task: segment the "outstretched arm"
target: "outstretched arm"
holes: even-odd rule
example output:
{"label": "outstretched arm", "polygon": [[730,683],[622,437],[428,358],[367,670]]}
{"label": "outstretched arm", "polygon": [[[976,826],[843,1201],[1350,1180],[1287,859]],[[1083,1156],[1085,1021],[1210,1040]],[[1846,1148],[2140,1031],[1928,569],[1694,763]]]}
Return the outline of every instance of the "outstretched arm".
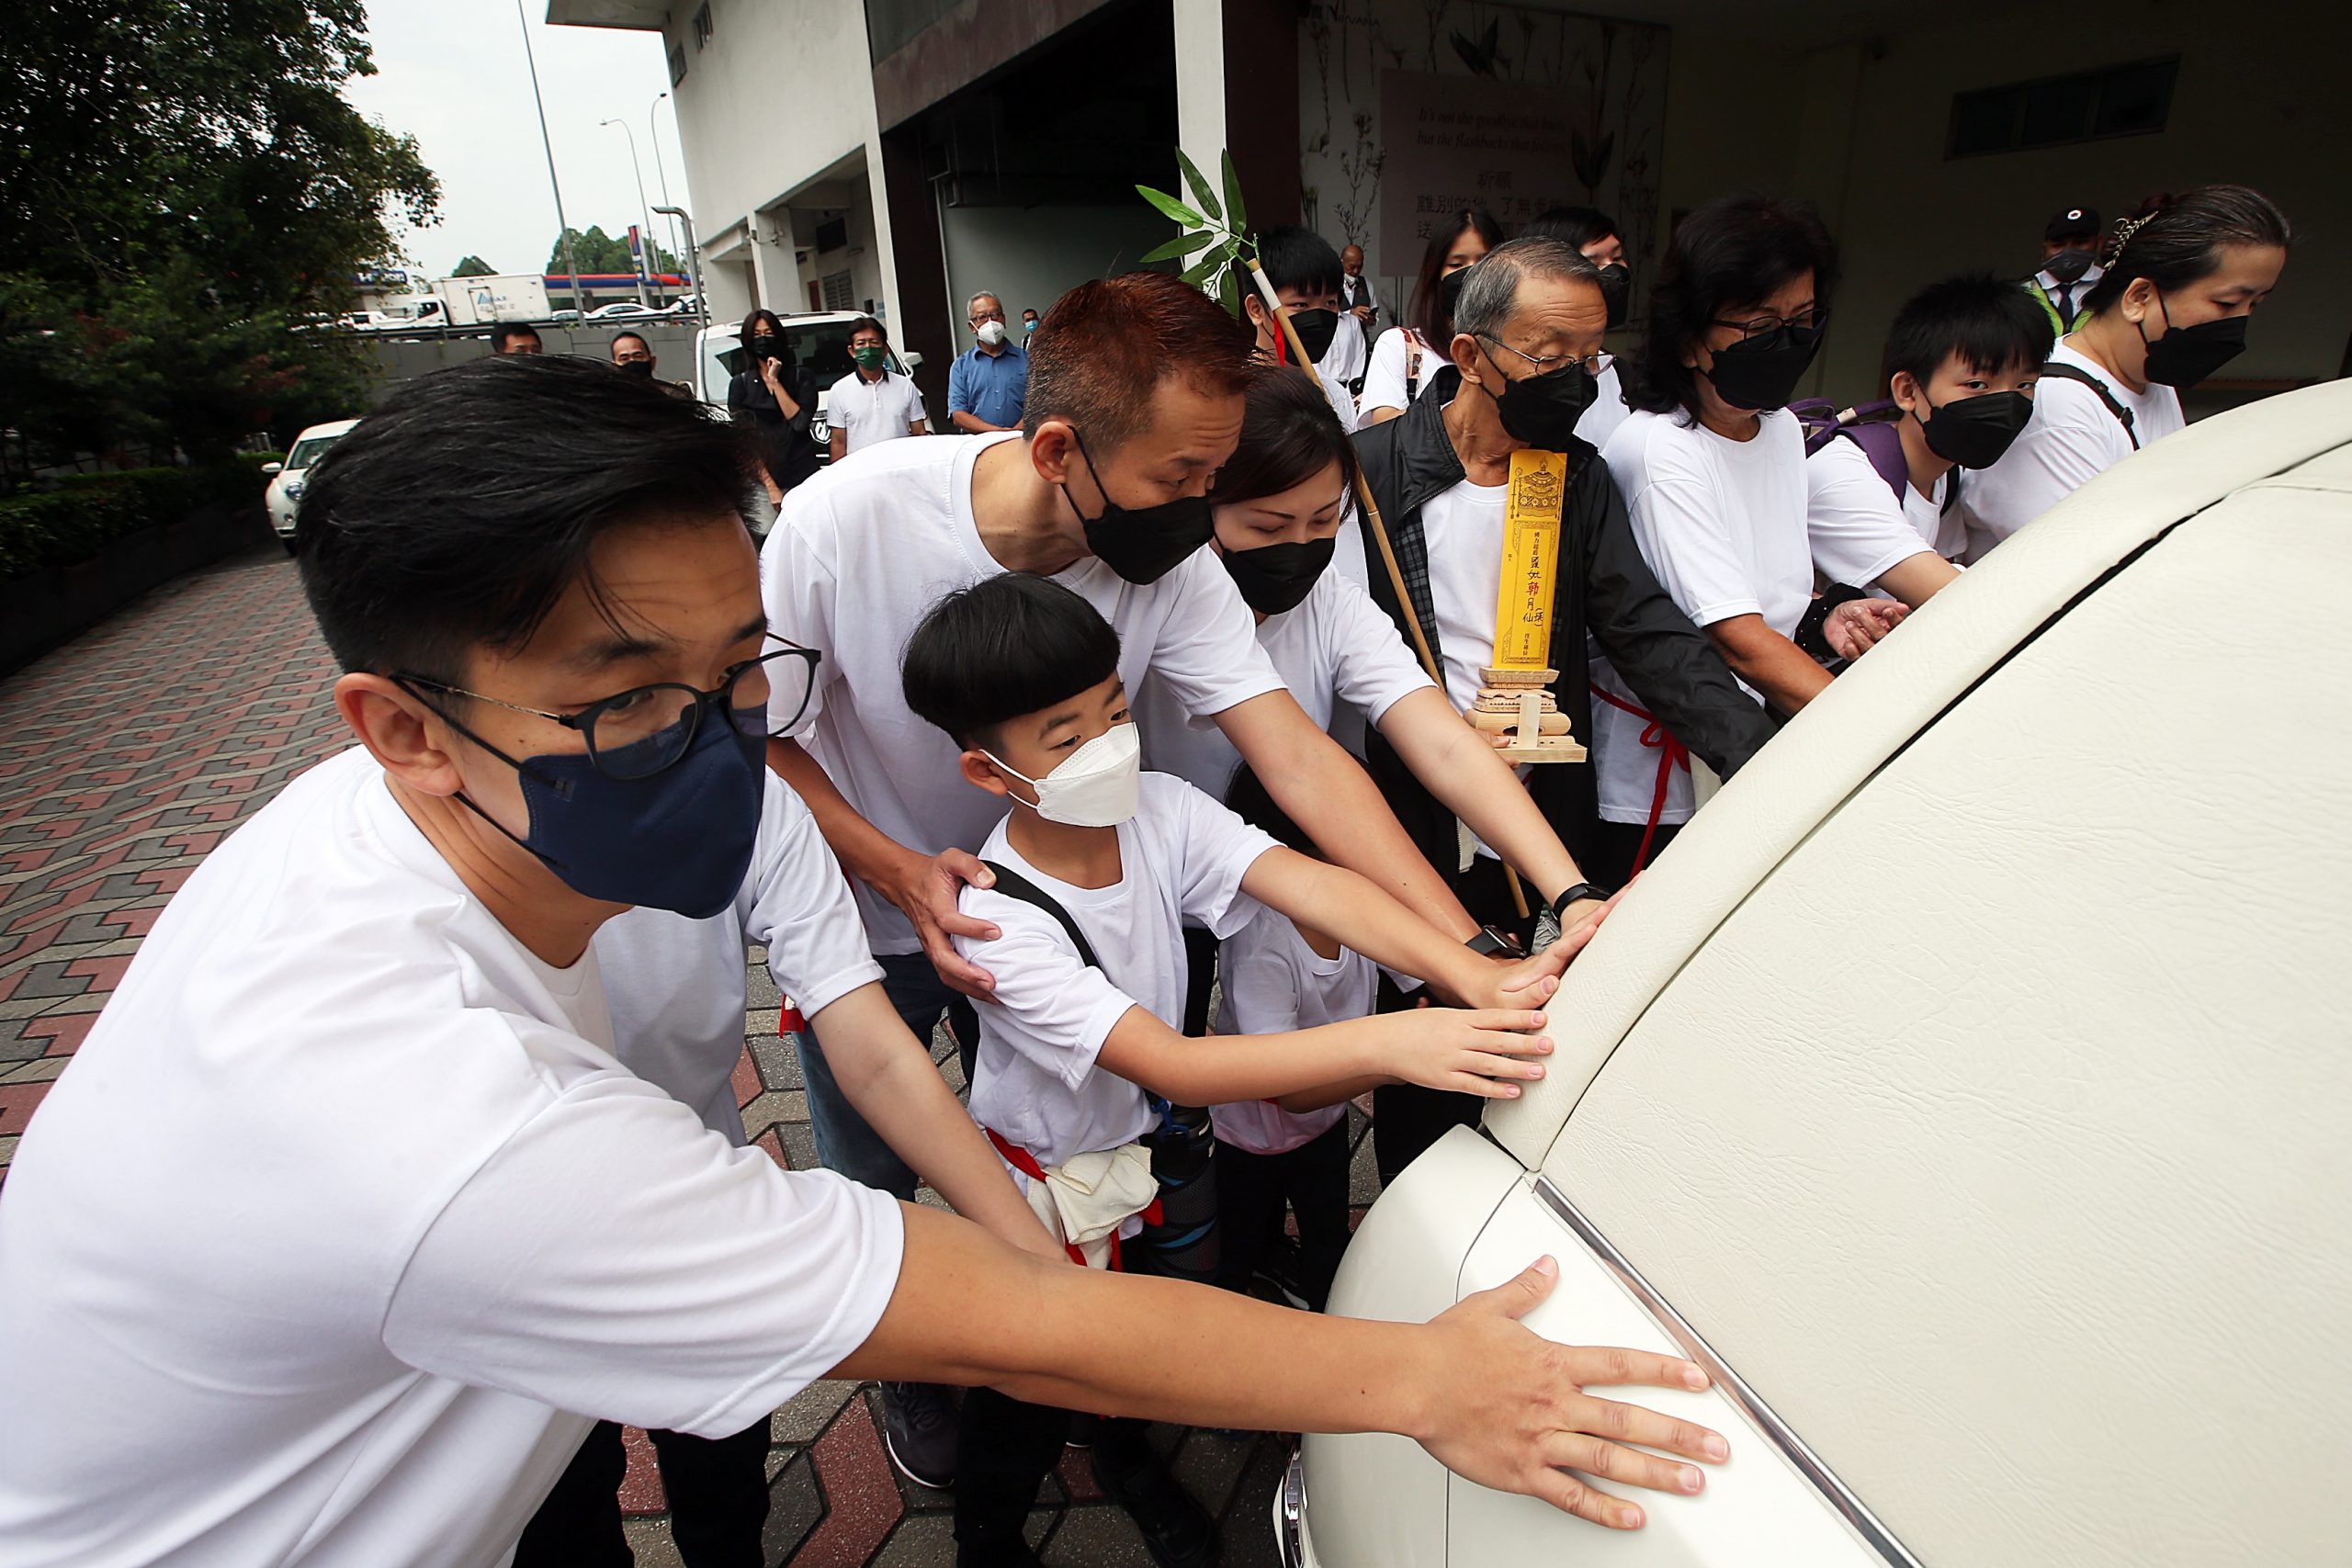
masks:
{"label": "outstretched arm", "polygon": [[1423,687],[1405,695],[1382,714],[1377,727],[1418,780],[1500,855],[1503,861],[1530,879],[1547,902],[1585,877],[1512,769],[1480,733],[1465,722],[1436,687]]}

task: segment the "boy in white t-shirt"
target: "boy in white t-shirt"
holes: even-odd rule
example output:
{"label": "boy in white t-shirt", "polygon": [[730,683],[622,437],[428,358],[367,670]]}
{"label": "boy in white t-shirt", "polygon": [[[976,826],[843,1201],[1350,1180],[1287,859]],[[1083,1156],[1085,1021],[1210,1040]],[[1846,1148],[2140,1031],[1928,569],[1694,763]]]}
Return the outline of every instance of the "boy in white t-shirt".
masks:
{"label": "boy in white t-shirt", "polygon": [[[1201,1197],[1203,1170],[1174,1192],[1145,1143],[1161,1124],[1155,1100],[1194,1106],[1332,1085],[1340,1096],[1396,1078],[1510,1098],[1549,1046],[1527,1036],[1568,954],[1559,951],[1506,965],[1446,941],[1368,880],[1287,851],[1179,779],[1145,773],[1119,671],[1119,637],[1086,600],[1046,578],[1004,573],[944,597],[909,640],[902,676],[908,708],[950,734],[963,781],[1012,804],[980,852],[993,886],[967,887],[960,904],[1000,934],[957,941],[996,973],[995,1006],[983,1010],[970,1111],[1025,1184],[1031,1204],[1089,1265],[1167,1274],[1204,1263],[1193,1230],[1215,1215],[1162,1216],[1160,1201]],[[1312,919],[1377,959],[1498,1010],[1388,1015],[1264,1039],[1180,1035],[1185,972],[1182,920],[1229,935],[1253,909],[1252,899]],[[1058,1414],[982,1389],[966,1396],[956,1494],[956,1538],[967,1549],[1017,1534],[1066,1429]],[[1205,1562],[1214,1552],[1214,1524],[1162,1468],[1135,1421],[1104,1421],[1095,1439],[1094,1468],[1107,1493],[1128,1507],[1161,1562]]]}
{"label": "boy in white t-shirt", "polygon": [[[707,919],[739,894],[758,842],[768,698],[794,660],[764,635],[738,442],[699,407],[576,358],[487,358],[405,383],[345,436],[311,482],[296,540],[306,592],[340,663],[334,700],[361,745],[300,777],[211,853],[159,918],[83,1048],[23,1134],[0,1214],[0,1532],[11,1568],[187,1562],[340,1568],[496,1568],[594,1417],[717,1436],[741,1431],[818,1376],[954,1380],[1151,1418],[1301,1430],[1409,1430],[1460,1472],[1629,1529],[1639,1511],[1552,1468],[1573,1433],[1719,1459],[1712,1433],[1584,1393],[1588,1382],[1706,1385],[1688,1362],[1547,1345],[1511,1321],[1541,1302],[1556,1272],[1542,1265],[1424,1325],[1337,1322],[1164,1280],[1116,1279],[1018,1253],[973,1224],[741,1149],[617,1060],[594,936],[632,905]],[[1597,1468],[1633,1483],[1699,1491],[1695,1469],[1602,1442]],[[1180,1364],[1176,1346],[1217,1343],[1215,1365]]]}
{"label": "boy in white t-shirt", "polygon": [[[1350,1158],[1345,1098],[1325,1089],[1213,1106],[1221,1259],[1217,1283],[1244,1292],[1262,1274],[1295,1306],[1321,1312],[1347,1243]],[[1375,1010],[1377,966],[1329,936],[1262,906],[1221,947],[1217,1032],[1227,1035],[1273,1035],[1366,1017]],[[1314,857],[1317,852],[1246,770],[1227,794],[1227,807],[1292,851]],[[1285,1237],[1285,1210],[1297,1219],[1295,1252]]]}

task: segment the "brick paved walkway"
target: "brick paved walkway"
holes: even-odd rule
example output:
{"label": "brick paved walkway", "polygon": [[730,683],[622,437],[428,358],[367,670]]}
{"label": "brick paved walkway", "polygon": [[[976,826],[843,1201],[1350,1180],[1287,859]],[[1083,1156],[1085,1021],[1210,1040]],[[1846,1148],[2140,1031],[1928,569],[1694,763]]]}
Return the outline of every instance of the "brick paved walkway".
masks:
{"label": "brick paved walkway", "polygon": [[[0,747],[0,1188],[23,1126],[83,1040],[161,907],[216,843],[296,773],[345,744],[328,694],[335,671],[310,620],[292,565],[273,549],[172,583],[0,684],[7,739]],[[945,1496],[898,1482],[881,1451],[874,1386],[826,1382],[809,1388],[774,1416],[768,1562],[816,1568],[952,1563]],[[1268,1512],[1287,1450],[1282,1441],[1162,1428],[1156,1434],[1191,1490],[1223,1518],[1227,1568],[1275,1562]],[[755,1142],[787,1168],[816,1165],[795,1052],[778,1033],[780,1000],[758,953],[752,953],[747,1050],[734,1080]],[[1033,1537],[1048,1564],[1141,1568],[1149,1562],[1123,1512],[1101,1500],[1082,1456],[1069,1455],[1033,1518]],[[649,1442],[632,1429],[624,1504],[642,1568],[676,1568]],[[1361,1112],[1352,1112],[1359,1210],[1375,1188]],[[951,1081],[963,1086],[944,1034],[936,1051]]]}

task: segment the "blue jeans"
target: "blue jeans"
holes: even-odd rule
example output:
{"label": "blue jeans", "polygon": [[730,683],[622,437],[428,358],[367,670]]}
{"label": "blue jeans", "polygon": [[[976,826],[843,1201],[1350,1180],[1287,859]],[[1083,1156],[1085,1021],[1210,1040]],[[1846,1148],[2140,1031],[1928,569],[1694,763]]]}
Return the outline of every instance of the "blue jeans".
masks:
{"label": "blue jeans", "polygon": [[[820,1160],[826,1168],[904,1201],[913,1201],[918,1184],[916,1173],[866,1122],[841,1090],[820,1049],[810,1035],[797,1033],[793,1037],[807,1095],[810,1124]],[[928,1053],[934,1028],[944,1012],[956,1040],[967,1083],[977,1046],[977,1018],[972,1002],[942,981],[927,957],[920,952],[911,954],[876,955],[884,971],[883,986],[899,1016]]]}

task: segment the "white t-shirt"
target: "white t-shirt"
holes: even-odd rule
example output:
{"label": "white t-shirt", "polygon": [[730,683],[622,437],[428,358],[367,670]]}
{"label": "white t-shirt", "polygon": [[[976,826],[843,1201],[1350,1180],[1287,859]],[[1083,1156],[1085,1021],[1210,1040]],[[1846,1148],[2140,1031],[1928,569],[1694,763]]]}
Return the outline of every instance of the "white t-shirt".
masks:
{"label": "white t-shirt", "polygon": [[1382,407],[1403,409],[1408,404],[1407,379],[1409,341],[1420,344],[1419,376],[1410,396],[1417,397],[1428,389],[1439,371],[1452,363],[1442,353],[1430,347],[1414,328],[1392,327],[1383,332],[1374,344],[1363,393],[1358,399],[1359,409],[1367,414]]}
{"label": "white t-shirt", "polygon": [[837,380],[830,389],[825,414],[831,428],[845,432],[847,452],[853,454],[891,439],[910,435],[910,425],[927,419],[920,394],[910,378],[888,371],[877,381],[868,382],[854,370]]}
{"label": "white t-shirt", "polygon": [[1344,429],[1352,433],[1359,424],[1359,403],[1348,384],[1366,373],[1367,351],[1362,327],[1353,316],[1342,311],[1332,343],[1322,360],[1317,362],[1317,372],[1327,396]]}
{"label": "white t-shirt", "polygon": [[[1815,560],[1807,525],[1808,464],[1798,421],[1783,411],[1762,414],[1757,434],[1746,443],[1726,439],[1679,412],[1662,415],[1635,410],[1620,426],[1603,455],[1625,504],[1642,554],[1677,605],[1700,627],[1745,615],[1759,615],[1774,632],[1792,637],[1811,601]],[[1646,722],[1605,702],[1595,701],[1593,746],[1602,819],[1645,823],[1655,796],[1659,750],[1640,744]],[[1849,553],[1832,539],[1821,565],[1842,581],[1870,581],[1889,564]],[[1689,773],[1677,768],[1670,777],[1661,822],[1685,822],[1693,807]],[[1640,702],[1608,665],[1595,665],[1594,683],[1634,706]],[[1917,553],[1918,544],[1896,523],[1904,554]]]}
{"label": "white t-shirt", "polygon": [[[823,652],[806,712],[794,730],[854,807],[890,838],[925,854],[978,847],[1005,810],[1001,800],[962,781],[952,740],[904,706],[899,668],[902,649],[923,615],[944,594],[1004,570],[981,543],[971,508],[972,466],[986,446],[1021,437],[1009,433],[899,443],[817,475],[790,492],[761,558],[763,600],[772,632]],[[1121,637],[1120,672],[1133,694],[1149,671],[1164,681],[1188,715],[1212,716],[1282,686],[1255,636],[1252,619],[1221,563],[1205,547],[1151,585],[1130,584],[1092,556],[1053,577],[1102,612]],[[853,886],[876,953],[918,952],[914,931],[896,908],[860,881]]]}
{"label": "white t-shirt", "polygon": [[[1378,972],[1371,961],[1343,946],[1334,959],[1317,953],[1287,916],[1251,901],[1256,912],[1220,946],[1220,1005],[1216,1027],[1224,1034],[1270,1034],[1302,1030],[1367,1017],[1374,1010]],[[1263,1100],[1213,1106],[1211,1114],[1218,1140],[1261,1156],[1281,1154],[1306,1145],[1345,1117],[1344,1103],[1296,1114]]]}
{"label": "white t-shirt", "polygon": [[371,756],[355,749],[300,777],[209,856],[162,914],[80,1053],[23,1137],[0,1210],[0,1551],[12,1565],[194,1563],[481,1568],[501,1562],[595,1416],[718,1437],[757,1421],[865,1339],[896,1286],[903,1229],[891,1201],[826,1173],[786,1173],[757,1150],[737,1148],[613,1057],[595,952],[566,970],[538,961],[471,896],[397,803]]}
{"label": "white t-shirt", "polygon": [[779,987],[811,1018],[847,993],[883,976],[869,952],[847,881],[806,806],[781,780],[768,774],[759,838],[749,874],[730,909],[702,920],[654,908],[633,908],[602,926],[593,942],[603,975],[617,1056],[623,1066],[699,1113],[705,1124],[737,1145],[746,1136],[731,1078],[744,1048],[746,942],[766,946],[768,965]]}
{"label": "white t-shirt", "polygon": [[1575,430],[1577,435],[1598,449],[1605,447],[1609,439],[1632,411],[1625,402],[1616,364],[1612,361],[1597,378],[1596,400],[1579,418]]}
{"label": "white t-shirt", "polygon": [[[1808,530],[1815,558],[1830,580],[1867,588],[1892,567],[1924,550],[1939,550],[1939,541],[1949,535],[1953,557],[1964,547],[1964,530],[1957,514],[1943,515],[1938,511],[1949,479],[1939,476],[1932,496],[1921,496],[1906,478],[1900,502],[1855,441],[1836,436],[1805,461]],[[1846,577],[1844,570],[1867,570],[1869,577]]]}
{"label": "white t-shirt", "polygon": [[[2035,387],[2033,413],[2016,441],[1992,468],[1967,475],[1959,509],[1965,517],[1969,541],[1968,559],[1973,562],[2091,479],[2133,454],[2132,436],[2091,388],[2059,376],[2044,375]],[[2141,448],[2186,426],[2177,390],[2153,382],[2138,393],[2063,338],[2050,355],[2051,365],[2070,365],[2098,378],[2132,414]]]}
{"label": "white t-shirt", "polygon": [[1239,893],[1243,874],[1276,841],[1181,780],[1146,772],[1136,815],[1117,829],[1122,876],[1109,887],[1081,888],[1046,875],[1011,848],[1005,822],[989,834],[980,858],[1010,867],[1057,901],[1082,931],[1105,969],[1086,968],[1062,926],[1047,912],[1000,892],[966,886],[959,908],[999,927],[996,941],[955,937],[957,952],[996,975],[995,1004],[979,1009],[980,1034],[970,1101],[972,1118],[1051,1168],[1080,1154],[1117,1148],[1140,1137],[1154,1122],[1142,1088],[1095,1065],[1110,1032],[1131,1007],[1140,1007],[1181,1030],[1188,971],[1180,927],[1188,920],[1223,938],[1259,907]]}
{"label": "white t-shirt", "polygon": [[[1358,582],[1334,567],[1326,569],[1304,601],[1287,612],[1269,617],[1257,626],[1257,641],[1315,728],[1328,730],[1342,704],[1376,725],[1399,698],[1431,684],[1394,626]],[[1182,778],[1216,800],[1223,800],[1241,763],[1240,755],[1211,720],[1190,717],[1164,679],[1153,672],[1133,696],[1131,706],[1140,729],[1146,768]]]}

